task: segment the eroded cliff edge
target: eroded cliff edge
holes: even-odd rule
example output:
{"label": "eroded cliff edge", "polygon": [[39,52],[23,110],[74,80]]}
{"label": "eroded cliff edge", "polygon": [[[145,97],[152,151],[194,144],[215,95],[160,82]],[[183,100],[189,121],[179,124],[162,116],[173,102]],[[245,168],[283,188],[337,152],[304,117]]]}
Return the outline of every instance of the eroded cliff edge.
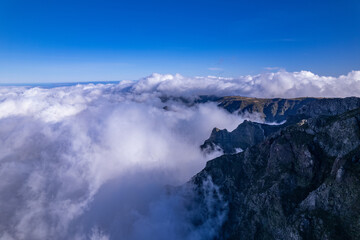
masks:
{"label": "eroded cliff edge", "polygon": [[[246,120],[242,123],[234,130],[230,132],[226,129],[222,129],[214,128],[210,136],[200,147],[205,152],[211,152],[217,149],[221,149],[226,154],[232,154],[262,142],[267,137],[283,128],[297,123],[304,120],[318,116],[331,116],[340,114],[360,107],[360,98],[353,97],[345,98],[310,98],[288,99],[266,99],[235,97],[224,97],[219,100],[219,106],[224,108],[230,112],[237,112],[241,115],[248,113],[254,114],[261,117],[266,122],[262,123],[247,121]],[[269,121],[272,122],[269,126]]]}
{"label": "eroded cliff edge", "polygon": [[[261,143],[248,148],[242,153],[222,156],[208,162],[205,168],[191,180],[200,190],[204,180],[210,178],[218,186],[223,199],[228,203],[228,216],[218,236],[219,239],[360,239],[360,108],[339,115],[314,117],[283,128],[268,137]],[[314,116],[318,110],[324,108],[324,104],[320,104],[308,110]],[[342,101],[340,105],[330,109],[335,114],[342,112],[347,108],[341,108]]]}

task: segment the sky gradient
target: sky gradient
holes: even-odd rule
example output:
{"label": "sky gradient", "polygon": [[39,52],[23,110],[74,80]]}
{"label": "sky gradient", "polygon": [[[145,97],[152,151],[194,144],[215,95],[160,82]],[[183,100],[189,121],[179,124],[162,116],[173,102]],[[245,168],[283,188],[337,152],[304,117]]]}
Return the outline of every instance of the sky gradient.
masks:
{"label": "sky gradient", "polygon": [[336,76],[360,69],[360,4],[359,0],[327,1],[288,0],[284,1],[204,1],[200,0],[166,1],[102,1],[82,0],[76,1],[0,0],[0,83],[22,83],[130,80],[138,79],[154,72],[163,73],[179,73],[186,76],[209,75],[233,77],[283,69],[290,71],[308,70],[321,75],[331,75]]}

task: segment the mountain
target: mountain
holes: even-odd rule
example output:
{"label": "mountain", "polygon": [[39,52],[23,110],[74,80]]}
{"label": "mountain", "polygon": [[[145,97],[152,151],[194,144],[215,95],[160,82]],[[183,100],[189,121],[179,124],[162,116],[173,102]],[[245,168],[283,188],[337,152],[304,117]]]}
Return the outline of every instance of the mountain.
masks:
{"label": "mountain", "polygon": [[215,150],[219,147],[222,149],[225,154],[232,154],[245,149],[261,142],[268,136],[283,127],[278,125],[270,125],[253,122],[245,120],[244,122],[239,125],[236,129],[229,133],[226,129],[221,130],[217,128],[214,128],[210,136],[200,147],[204,151],[208,153]]}
{"label": "mountain", "polygon": [[360,98],[353,97],[347,98],[323,98],[319,99],[313,98],[289,99],[263,99],[239,97],[226,97],[217,99],[219,106],[224,108],[230,112],[238,112],[239,114],[252,113],[259,114],[266,121],[280,122],[285,121],[283,124],[273,125],[258,123],[249,121],[245,121],[230,133],[225,129],[221,130],[217,128],[214,128],[209,138],[200,146],[203,151],[210,152],[220,147],[226,155],[235,153],[241,149],[243,150],[261,142],[267,137],[277,131],[285,127],[310,118],[321,115],[330,116],[340,114],[360,107]]}
{"label": "mountain", "polygon": [[[223,108],[232,113],[237,111],[239,114],[250,113],[257,113],[267,122],[281,122],[285,120],[290,116],[301,114],[311,117],[322,115],[334,115],[342,113],[342,112],[360,107],[360,98],[355,97],[341,98],[303,98],[287,99],[277,98],[271,99],[253,98],[234,96],[230,96],[217,99],[218,106]],[[209,98],[213,100],[215,98]]]}
{"label": "mountain", "polygon": [[[290,107],[283,111],[284,105],[278,104],[283,100],[265,100],[260,103],[246,101],[250,109],[254,109],[259,103],[263,114],[276,121],[295,112],[306,118],[296,123],[285,126],[263,139],[260,143],[249,146],[243,152],[236,154],[226,154],[208,162],[203,170],[191,179],[190,183],[196,185],[199,201],[207,202],[202,191],[204,183],[210,179],[218,187],[221,198],[228,204],[227,218],[219,232],[218,239],[335,239],[360,239],[360,109],[356,107],[360,100],[356,98],[344,99],[298,99],[288,102]],[[222,106],[230,111],[243,111],[244,100],[226,100]],[[259,125],[252,125],[247,122],[241,128],[249,130],[249,136],[254,133],[253,139],[261,139],[257,134]],[[267,109],[271,103],[278,103],[269,116]]]}
{"label": "mountain", "polygon": [[232,113],[237,112],[240,114],[249,113],[256,113],[260,115],[265,121],[270,122],[281,122],[286,120],[287,116],[297,114],[300,108],[312,102],[321,100],[314,98],[305,98],[285,99],[277,98],[273,99],[253,98],[234,96],[227,96],[229,97],[224,97],[218,100],[218,106],[223,108]]}

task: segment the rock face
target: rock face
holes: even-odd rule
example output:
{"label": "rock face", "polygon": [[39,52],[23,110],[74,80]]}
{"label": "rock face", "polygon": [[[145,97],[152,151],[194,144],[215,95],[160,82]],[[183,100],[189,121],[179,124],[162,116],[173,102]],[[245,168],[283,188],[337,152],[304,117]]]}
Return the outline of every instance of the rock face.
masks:
{"label": "rock face", "polygon": [[[296,124],[283,128],[268,137],[261,143],[248,148],[243,152],[236,154],[222,156],[208,162],[204,170],[194,176],[191,182],[201,190],[204,179],[210,178],[218,186],[223,199],[228,202],[228,216],[219,233],[218,239],[351,239],[360,239],[360,108],[334,116],[321,116],[301,121]],[[303,109],[307,113],[317,113],[324,105],[320,104],[316,107]],[[331,109],[331,113],[344,111],[337,108]],[[254,125],[254,132],[258,131]]]}
{"label": "rock face", "polygon": [[312,101],[302,106],[298,109],[296,114],[301,114],[310,117],[315,117],[321,115],[325,115],[329,116],[333,115],[337,115],[360,107],[360,98],[354,97],[349,97],[347,98],[326,98],[318,99],[314,101]]}
{"label": "rock face", "polygon": [[281,122],[285,120],[290,116],[301,114],[311,117],[322,115],[335,115],[360,107],[360,98],[353,97],[343,98],[306,98],[284,99],[279,98],[271,99],[252,98],[233,96],[223,97],[217,100],[218,106],[223,108],[232,113],[237,111],[239,114],[246,113],[257,113],[268,122]]}
{"label": "rock face", "polygon": [[259,114],[265,118],[265,120],[278,122],[286,120],[285,124],[277,125],[272,125],[257,123],[246,121],[241,124],[232,132],[228,132],[226,129],[222,130],[214,128],[209,138],[200,146],[203,151],[208,152],[212,151],[220,147],[226,155],[236,153],[236,150],[240,148],[243,150],[261,142],[267,137],[280,129],[298,122],[302,120],[321,115],[331,116],[343,113],[360,107],[360,98],[351,97],[349,98],[326,98],[318,99],[314,98],[292,99],[262,99],[238,97],[226,97],[220,100],[220,105],[230,111],[237,111],[240,113],[250,112]]}
{"label": "rock face", "polygon": [[[225,97],[218,100],[218,106],[223,108],[232,113],[237,111],[239,114],[248,113],[258,113],[265,121],[270,122],[281,122],[286,120],[287,116],[297,114],[298,110],[304,106],[310,103],[320,99],[312,98],[280,99],[282,98],[269,99],[253,98],[233,96]],[[359,103],[360,106],[360,100]]]}
{"label": "rock face", "polygon": [[203,151],[208,152],[214,151],[218,146],[223,150],[224,154],[231,154],[235,153],[241,149],[242,150],[261,142],[268,136],[272,133],[278,130],[280,126],[257,123],[245,120],[244,122],[239,125],[236,129],[229,133],[226,129],[222,130],[215,128],[213,129],[210,137],[200,147]]}

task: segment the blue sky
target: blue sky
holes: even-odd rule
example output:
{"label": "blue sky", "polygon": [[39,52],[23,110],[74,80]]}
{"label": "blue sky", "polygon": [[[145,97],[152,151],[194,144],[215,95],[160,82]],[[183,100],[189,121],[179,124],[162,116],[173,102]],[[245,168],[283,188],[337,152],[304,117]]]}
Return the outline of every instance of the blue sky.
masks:
{"label": "blue sky", "polygon": [[299,0],[269,1],[228,1],[176,0],[160,1],[94,1],[14,0],[0,0],[0,83],[95,81],[134,79],[146,76],[154,72],[163,73],[179,73],[186,76],[206,75],[233,76],[258,73],[280,69],[291,71],[308,70],[321,75],[335,75],[345,74],[352,70],[360,70],[360,0],[315,1]]}

